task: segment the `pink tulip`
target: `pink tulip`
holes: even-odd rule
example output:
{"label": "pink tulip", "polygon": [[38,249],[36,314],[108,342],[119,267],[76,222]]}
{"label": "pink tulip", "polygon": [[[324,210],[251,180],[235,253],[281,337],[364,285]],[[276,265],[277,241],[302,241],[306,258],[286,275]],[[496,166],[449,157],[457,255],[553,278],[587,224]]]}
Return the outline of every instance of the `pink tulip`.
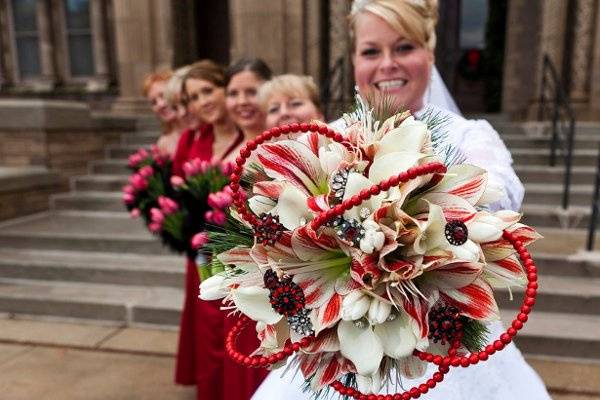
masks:
{"label": "pink tulip", "polygon": [[159,196],[158,201],[160,207],[164,214],[167,215],[173,214],[179,210],[179,205],[173,200],[165,196]]}
{"label": "pink tulip", "polygon": [[135,201],[135,196],[132,194],[128,193],[124,193],[122,198],[124,202],[124,203],[129,204],[133,204]]}
{"label": "pink tulip", "polygon": [[160,224],[156,222],[152,222],[148,224],[148,226],[149,230],[154,233],[158,233],[160,232],[162,228],[162,224]]}
{"label": "pink tulip", "polygon": [[171,185],[175,188],[179,188],[185,184],[185,183],[184,179],[178,176],[175,175],[170,178]]}
{"label": "pink tulip", "polygon": [[207,211],[205,214],[205,218],[208,223],[211,223],[215,225],[223,226],[225,224],[226,220],[226,215],[223,211],[219,210],[213,210],[211,211]]}
{"label": "pink tulip", "polygon": [[186,177],[188,178],[195,175],[195,170],[194,166],[192,162],[185,162],[183,166],[183,170]]}
{"label": "pink tulip", "polygon": [[131,184],[136,190],[137,191],[141,191],[145,190],[148,186],[148,181],[140,175],[138,174],[134,174],[130,176],[129,181]]}
{"label": "pink tulip", "polygon": [[154,171],[152,167],[148,165],[140,169],[139,173],[142,177],[147,178],[151,177],[154,173]]}
{"label": "pink tulip", "polygon": [[141,161],[141,157],[136,152],[128,157],[128,166],[133,168],[137,166]]}
{"label": "pink tulip", "polygon": [[151,218],[152,222],[154,222],[160,225],[164,222],[164,214],[157,208],[152,208],[150,211]]}
{"label": "pink tulip", "polygon": [[223,175],[229,176],[233,171],[234,167],[234,163],[230,162],[223,162],[222,164],[221,162],[220,168]]}
{"label": "pink tulip", "polygon": [[132,196],[136,192],[133,186],[131,185],[127,185],[123,187],[123,192],[125,193],[132,194]]}
{"label": "pink tulip", "polygon": [[201,232],[194,235],[191,240],[191,245],[193,249],[197,250],[203,247],[208,243],[209,239],[209,235],[205,232]]}
{"label": "pink tulip", "polygon": [[137,208],[135,208],[131,210],[130,214],[131,218],[133,218],[135,219],[140,217],[141,213],[139,209]]}
{"label": "pink tulip", "polygon": [[143,159],[147,158],[149,155],[146,149],[144,148],[140,148],[137,154]]}

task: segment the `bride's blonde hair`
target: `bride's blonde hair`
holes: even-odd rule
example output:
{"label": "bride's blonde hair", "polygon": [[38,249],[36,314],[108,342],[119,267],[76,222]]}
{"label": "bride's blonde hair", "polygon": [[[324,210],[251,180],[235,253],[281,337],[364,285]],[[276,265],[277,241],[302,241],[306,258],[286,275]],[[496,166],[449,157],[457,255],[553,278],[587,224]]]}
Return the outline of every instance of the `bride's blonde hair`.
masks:
{"label": "bride's blonde hair", "polygon": [[436,34],[435,29],[438,19],[438,0],[354,0],[351,12],[349,16],[350,30],[352,49],[354,49],[356,44],[355,29],[356,20],[359,15],[365,12],[369,12],[381,18],[395,30],[405,35],[407,39],[411,40],[431,51],[434,51],[436,43]]}

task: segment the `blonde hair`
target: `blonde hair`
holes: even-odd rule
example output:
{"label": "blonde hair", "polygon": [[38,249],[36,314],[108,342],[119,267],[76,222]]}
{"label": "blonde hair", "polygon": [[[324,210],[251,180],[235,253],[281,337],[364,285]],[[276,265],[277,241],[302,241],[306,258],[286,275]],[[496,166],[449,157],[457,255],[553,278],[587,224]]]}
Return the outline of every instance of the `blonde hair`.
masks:
{"label": "blonde hair", "polygon": [[266,111],[268,105],[268,101],[276,94],[282,94],[290,97],[294,97],[298,96],[307,97],[315,106],[319,111],[321,108],[321,102],[319,96],[319,90],[312,77],[292,74],[284,74],[275,77],[263,84],[258,91],[257,100],[262,109]]}
{"label": "blonde hair", "polygon": [[150,90],[153,85],[158,82],[166,82],[171,78],[173,74],[173,70],[160,70],[162,71],[153,72],[147,75],[144,79],[142,87],[142,92],[145,98],[147,97]]}
{"label": "blonde hair", "polygon": [[185,77],[191,68],[192,67],[188,65],[180,68],[175,71],[171,77],[167,82],[165,89],[164,96],[165,100],[170,106],[174,106],[180,99],[182,93],[183,87],[183,82]]}
{"label": "blonde hair", "polygon": [[436,44],[436,34],[435,29],[438,19],[438,0],[355,0],[349,17],[351,44],[354,50],[356,43],[355,26],[357,17],[364,12],[369,12],[381,18],[395,30],[430,51],[434,51]]}

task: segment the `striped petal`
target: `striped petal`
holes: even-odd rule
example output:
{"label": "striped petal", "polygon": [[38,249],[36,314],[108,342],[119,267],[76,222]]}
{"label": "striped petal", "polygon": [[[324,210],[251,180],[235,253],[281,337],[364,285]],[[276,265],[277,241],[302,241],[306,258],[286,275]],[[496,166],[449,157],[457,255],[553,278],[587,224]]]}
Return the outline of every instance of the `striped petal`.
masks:
{"label": "striped petal", "polygon": [[284,140],[279,142],[266,144],[260,147],[257,151],[257,157],[269,177],[290,182],[308,196],[322,194],[326,192],[327,184],[327,176],[321,168],[318,157],[313,153],[309,147],[297,141]]}
{"label": "striped petal", "polygon": [[445,299],[446,302],[456,307],[460,310],[461,314],[473,319],[484,321],[490,321],[499,319],[499,312],[498,307],[493,295],[490,285],[483,281],[483,279],[477,279],[476,281],[467,286],[457,289],[447,289],[440,292],[441,296]]}
{"label": "striped petal", "polygon": [[311,388],[315,391],[317,391],[336,380],[340,374],[342,366],[336,354],[334,353],[324,353],[319,362],[319,365],[314,375],[311,380]]}
{"label": "striped petal", "polygon": [[472,165],[464,164],[458,164],[450,167],[441,182],[430,191],[433,193],[445,193],[457,196],[467,201],[472,205],[477,204],[485,192],[488,180],[487,172],[483,169]]}
{"label": "striped petal", "polygon": [[341,319],[342,303],[342,298],[338,293],[334,293],[326,304],[318,308],[317,313],[316,320],[313,325],[316,335],[323,330],[329,328],[333,326]]}
{"label": "striped petal", "polygon": [[491,284],[493,287],[524,286],[527,281],[527,277],[523,268],[517,256],[513,255],[504,259],[488,263],[484,268],[484,276],[487,282]]}
{"label": "striped petal", "polygon": [[485,264],[472,262],[455,262],[430,269],[427,271],[426,275],[427,284],[438,287],[442,291],[448,288],[461,288],[469,285],[475,281],[480,275]]}

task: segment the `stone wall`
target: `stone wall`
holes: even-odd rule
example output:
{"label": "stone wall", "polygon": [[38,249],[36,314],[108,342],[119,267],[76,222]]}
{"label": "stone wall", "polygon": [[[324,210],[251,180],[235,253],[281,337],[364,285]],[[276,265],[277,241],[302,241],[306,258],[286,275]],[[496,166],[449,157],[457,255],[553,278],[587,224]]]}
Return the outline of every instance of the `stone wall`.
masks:
{"label": "stone wall", "polygon": [[0,221],[21,216],[43,211],[48,209],[50,195],[57,192],[60,188],[58,175],[49,171],[45,168],[41,167],[28,167],[14,168],[0,167]]}

